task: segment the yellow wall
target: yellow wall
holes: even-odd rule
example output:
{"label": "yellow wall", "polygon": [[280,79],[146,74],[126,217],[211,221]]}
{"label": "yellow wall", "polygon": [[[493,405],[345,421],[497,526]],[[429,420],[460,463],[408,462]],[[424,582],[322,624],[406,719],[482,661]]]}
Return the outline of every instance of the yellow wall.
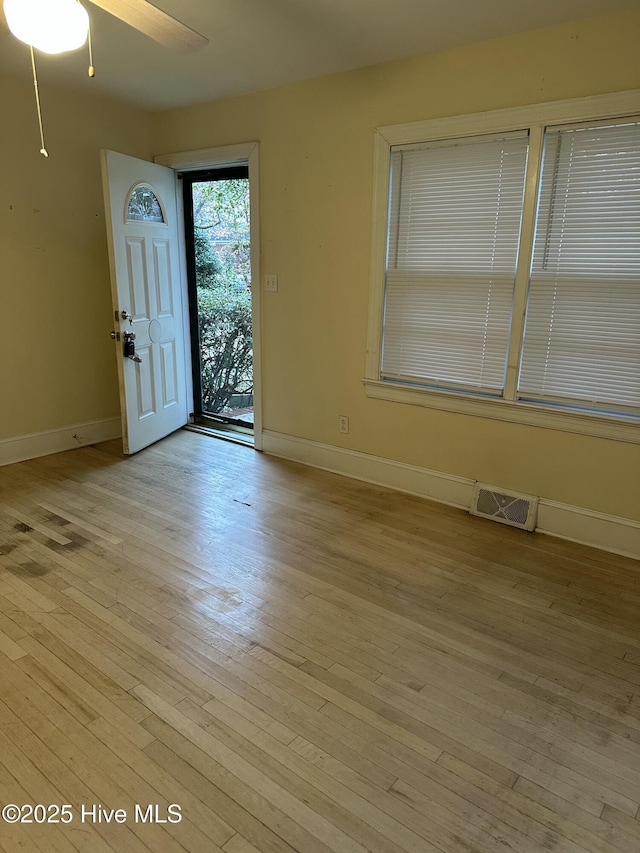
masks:
{"label": "yellow wall", "polygon": [[0,113],[3,127],[0,136],[1,189],[0,194],[0,288],[3,320],[0,338],[0,439],[54,429],[119,415],[119,407],[114,346],[108,335],[112,327],[110,289],[99,152],[103,146],[148,158],[150,121],[147,113],[106,100],[49,89],[44,78],[41,88],[49,160],[41,157],[33,90],[26,63],[25,79],[0,79]]}
{"label": "yellow wall", "polygon": [[[153,137],[156,152],[163,153],[256,140],[260,141],[262,254],[262,272],[279,274],[279,293],[263,293],[264,427],[270,430],[472,478],[612,514],[640,519],[640,446],[367,399],[363,388],[369,275],[373,130],[376,126],[640,87],[640,13],[633,11],[527,33],[203,105],[156,114]],[[351,434],[343,437],[338,432],[338,414],[350,416]]]}
{"label": "yellow wall", "polygon": [[[0,440],[118,415],[118,404],[108,267],[98,149],[106,147],[138,156],[260,140],[262,252],[263,271],[279,275],[279,293],[263,295],[264,424],[267,429],[488,482],[612,514],[640,519],[640,446],[503,423],[368,399],[363,390],[369,274],[373,128],[379,125],[640,87],[640,12],[629,12],[514,36],[154,116],[107,100],[51,90],[42,82],[50,160],[40,157],[30,80],[0,79],[2,189],[0,195],[0,285],[4,321],[0,344]],[[345,437],[337,432],[339,414],[349,415],[352,433]]]}

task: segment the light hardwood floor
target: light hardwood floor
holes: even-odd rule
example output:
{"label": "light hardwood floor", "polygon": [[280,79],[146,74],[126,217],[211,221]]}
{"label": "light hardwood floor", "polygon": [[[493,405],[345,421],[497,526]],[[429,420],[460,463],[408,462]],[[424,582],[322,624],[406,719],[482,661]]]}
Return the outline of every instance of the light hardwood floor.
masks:
{"label": "light hardwood floor", "polygon": [[[251,449],[182,431],[131,459],[121,459],[116,442],[0,468],[0,804],[69,804],[73,822],[66,824],[0,824],[0,847],[5,851],[224,851],[228,853],[435,853],[530,853],[551,850],[567,853],[637,853],[640,849],[640,563],[590,549],[507,528],[428,502],[255,453]],[[179,804],[183,821],[152,824],[135,820],[135,805],[158,804],[158,817],[166,818],[168,804]],[[102,806],[103,821],[81,820],[82,806]],[[125,809],[126,823],[105,822],[113,809]]]}

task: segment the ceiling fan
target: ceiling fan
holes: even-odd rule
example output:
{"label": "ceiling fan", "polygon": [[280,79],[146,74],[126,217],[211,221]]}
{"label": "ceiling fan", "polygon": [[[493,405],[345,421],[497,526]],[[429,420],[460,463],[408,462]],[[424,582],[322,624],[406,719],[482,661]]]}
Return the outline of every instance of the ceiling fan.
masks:
{"label": "ceiling fan", "polygon": [[[47,53],[58,53],[79,48],[85,43],[89,27],[88,14],[79,0],[4,0],[3,9],[8,27],[17,38],[34,47]],[[190,52],[200,49],[208,43],[208,39],[146,0],[89,0],[95,5],[166,47],[183,52]]]}
{"label": "ceiling fan", "polygon": [[[0,25],[6,24],[14,36],[29,46],[40,135],[40,152],[45,158],[49,157],[45,142],[34,49],[50,54],[58,54],[79,49],[87,42],[89,47],[89,77],[94,77],[90,24],[88,14],[80,0],[3,0],[0,10]],[[208,43],[208,39],[146,0],[89,0],[94,4],[164,46],[183,52],[190,52],[200,49]]]}

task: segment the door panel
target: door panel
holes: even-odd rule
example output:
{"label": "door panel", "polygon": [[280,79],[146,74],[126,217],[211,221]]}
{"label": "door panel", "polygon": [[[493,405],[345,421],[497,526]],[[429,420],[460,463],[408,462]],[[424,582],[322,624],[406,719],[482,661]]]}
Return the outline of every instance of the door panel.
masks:
{"label": "door panel", "polygon": [[127,237],[125,240],[127,253],[129,285],[129,296],[128,303],[131,307],[131,312],[135,320],[149,319],[150,312],[148,301],[148,278],[146,266],[144,239],[140,238]]}
{"label": "door panel", "polygon": [[177,364],[176,351],[174,342],[170,341],[160,345],[162,377],[161,386],[164,394],[163,405],[165,409],[178,404],[177,377]]}
{"label": "door panel", "polygon": [[[168,168],[106,150],[102,154],[104,187],[116,336],[119,335],[117,360],[120,389],[124,453],[134,453],[187,423],[187,407],[177,215],[174,172]],[[135,360],[124,355],[124,335],[135,334]]]}
{"label": "door panel", "polygon": [[174,311],[172,298],[173,294],[171,277],[170,250],[169,241],[156,239],[153,244],[156,277],[158,318],[164,318],[173,317]]}
{"label": "door panel", "polygon": [[151,347],[136,347],[137,352],[141,358],[141,363],[135,365],[136,369],[137,409],[138,420],[142,421],[156,414],[155,391],[155,387],[153,363],[153,352]]}

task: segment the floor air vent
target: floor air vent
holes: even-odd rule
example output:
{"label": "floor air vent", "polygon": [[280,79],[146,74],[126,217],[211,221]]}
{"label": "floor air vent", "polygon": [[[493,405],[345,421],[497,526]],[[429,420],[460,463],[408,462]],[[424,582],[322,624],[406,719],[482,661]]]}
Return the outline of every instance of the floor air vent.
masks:
{"label": "floor air vent", "polygon": [[502,491],[495,487],[476,483],[473,495],[470,512],[475,515],[490,519],[505,524],[527,530],[535,529],[538,500],[537,497]]}

